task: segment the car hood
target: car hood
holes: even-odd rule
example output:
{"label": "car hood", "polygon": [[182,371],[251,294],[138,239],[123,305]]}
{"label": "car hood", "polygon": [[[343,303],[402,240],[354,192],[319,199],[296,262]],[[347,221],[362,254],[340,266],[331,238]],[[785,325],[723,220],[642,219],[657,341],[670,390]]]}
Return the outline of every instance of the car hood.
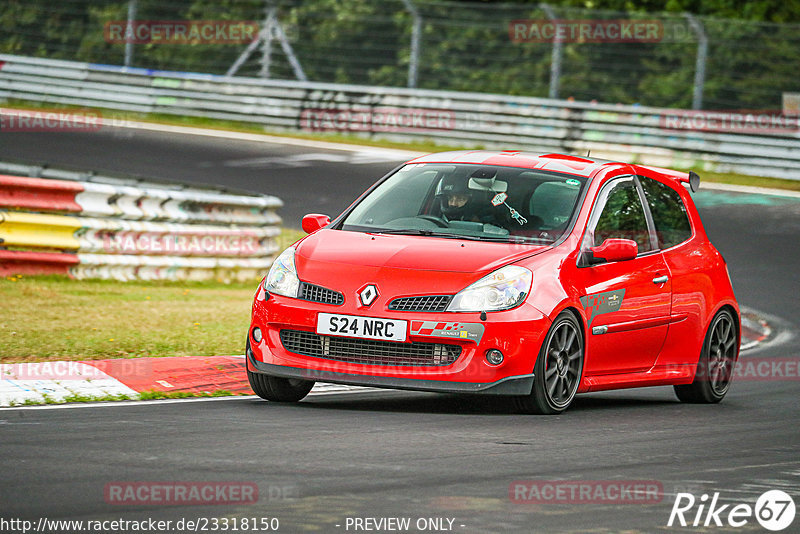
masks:
{"label": "car hood", "polygon": [[297,247],[297,258],[298,268],[316,270],[326,264],[330,267],[334,265],[413,270],[467,273],[479,273],[488,272],[523,258],[543,252],[551,247],[536,245],[490,242],[421,236],[374,234],[350,231],[323,229],[305,238]]}

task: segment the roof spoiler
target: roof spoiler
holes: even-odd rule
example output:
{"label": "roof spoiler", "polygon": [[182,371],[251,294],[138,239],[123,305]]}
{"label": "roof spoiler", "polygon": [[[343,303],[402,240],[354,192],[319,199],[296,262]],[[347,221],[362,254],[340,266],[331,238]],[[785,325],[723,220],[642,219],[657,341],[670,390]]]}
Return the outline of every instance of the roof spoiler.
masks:
{"label": "roof spoiler", "polygon": [[693,171],[689,171],[688,176],[684,177],[679,177],[677,181],[684,183],[689,183],[690,188],[693,193],[699,191],[700,178],[698,174]]}
{"label": "roof spoiler", "polygon": [[651,166],[645,166],[641,165],[639,166],[658,173],[682,183],[688,183],[690,188],[693,193],[699,191],[700,179],[698,174],[693,171],[685,172],[669,169]]}

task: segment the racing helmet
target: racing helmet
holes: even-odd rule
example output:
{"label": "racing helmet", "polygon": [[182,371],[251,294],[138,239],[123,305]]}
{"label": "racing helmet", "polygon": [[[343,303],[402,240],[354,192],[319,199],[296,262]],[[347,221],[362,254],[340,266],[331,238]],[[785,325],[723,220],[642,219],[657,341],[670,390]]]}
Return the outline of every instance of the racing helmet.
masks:
{"label": "racing helmet", "polygon": [[450,175],[443,178],[438,187],[437,194],[440,200],[441,208],[442,213],[449,219],[457,219],[464,216],[470,203],[472,196],[472,192],[468,187],[467,178],[454,175]]}

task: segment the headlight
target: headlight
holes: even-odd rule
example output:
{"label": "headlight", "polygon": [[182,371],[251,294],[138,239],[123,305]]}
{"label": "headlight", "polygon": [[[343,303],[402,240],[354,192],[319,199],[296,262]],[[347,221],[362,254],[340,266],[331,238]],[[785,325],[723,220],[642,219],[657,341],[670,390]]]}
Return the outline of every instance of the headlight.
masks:
{"label": "headlight", "polygon": [[278,257],[274,262],[264,282],[264,287],[268,292],[295,298],[297,297],[300,283],[296,271],[294,258],[295,252],[294,246],[288,248],[282,253]]}
{"label": "headlight", "polygon": [[455,312],[461,312],[498,311],[512,308],[520,304],[531,290],[532,280],[532,272],[524,267],[510,265],[493,272],[456,294],[446,311]]}

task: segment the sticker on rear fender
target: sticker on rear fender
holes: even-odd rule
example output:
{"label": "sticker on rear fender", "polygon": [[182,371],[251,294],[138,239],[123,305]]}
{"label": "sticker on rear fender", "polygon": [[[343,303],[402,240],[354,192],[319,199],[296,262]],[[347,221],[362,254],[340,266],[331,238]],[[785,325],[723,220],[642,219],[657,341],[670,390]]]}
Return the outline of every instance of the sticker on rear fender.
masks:
{"label": "sticker on rear fender", "polygon": [[402,342],[406,341],[407,335],[407,321],[390,319],[323,313],[318,313],[316,332],[318,334]]}
{"label": "sticker on rear fender", "polygon": [[479,344],[485,329],[484,325],[477,323],[443,322],[433,321],[411,321],[411,334],[420,336],[454,338],[470,340]]}

